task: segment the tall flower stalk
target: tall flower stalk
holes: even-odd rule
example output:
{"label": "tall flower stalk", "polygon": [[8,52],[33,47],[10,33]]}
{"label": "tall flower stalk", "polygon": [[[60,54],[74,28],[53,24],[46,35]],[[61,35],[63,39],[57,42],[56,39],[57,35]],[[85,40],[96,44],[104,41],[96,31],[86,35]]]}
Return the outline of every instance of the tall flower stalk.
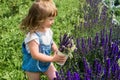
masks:
{"label": "tall flower stalk", "polygon": [[[96,33],[96,36],[93,38],[88,38],[87,40],[84,38],[78,38],[76,41],[76,46],[77,48],[73,54],[72,52],[73,58],[71,59],[69,59],[63,67],[63,68],[65,71],[65,73],[63,70],[64,76],[63,80],[67,78],[67,80],[71,80],[76,79],[73,77],[73,73],[76,72],[77,72],[77,77],[79,74],[79,78],[83,80],[119,80],[120,78],[120,67],[118,62],[120,59],[120,50],[119,46],[117,42],[112,41],[112,30],[111,27],[109,31],[108,31],[105,29],[99,32],[101,33]],[[69,70],[68,73],[66,71]],[[111,36],[110,38],[108,37]],[[59,76],[61,75],[60,73]]]}

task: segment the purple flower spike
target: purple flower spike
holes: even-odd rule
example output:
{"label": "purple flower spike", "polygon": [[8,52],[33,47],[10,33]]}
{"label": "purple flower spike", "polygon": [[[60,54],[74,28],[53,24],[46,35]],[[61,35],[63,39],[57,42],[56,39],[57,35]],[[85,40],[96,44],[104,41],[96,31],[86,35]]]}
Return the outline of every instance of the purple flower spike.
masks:
{"label": "purple flower spike", "polygon": [[112,28],[110,28],[109,39],[109,43],[113,40],[111,39],[112,37]]}
{"label": "purple flower spike", "polygon": [[82,52],[83,54],[87,53],[86,49],[85,42],[84,38],[82,38],[82,43],[81,44],[82,48]]}
{"label": "purple flower spike", "polygon": [[85,74],[84,79],[85,80],[91,80],[89,76],[90,75]]}
{"label": "purple flower spike", "polygon": [[104,63],[108,57],[108,49],[104,49],[104,57],[103,55],[104,59]]}
{"label": "purple flower spike", "polygon": [[71,72],[69,70],[67,73],[67,80],[71,80]]}
{"label": "purple flower spike", "polygon": [[110,64],[110,60],[109,57],[106,61],[106,70],[107,70],[106,74],[106,78],[110,79],[111,75],[110,76],[111,71],[110,73],[110,68],[111,62]]}
{"label": "purple flower spike", "polygon": [[96,33],[95,40],[95,47],[98,47],[99,42],[99,38],[98,33]]}
{"label": "purple flower spike", "polygon": [[103,69],[102,70],[102,65],[99,63],[97,67],[98,73],[97,74],[99,77],[100,79],[102,77]]}
{"label": "purple flower spike", "polygon": [[[61,79],[58,72],[56,72],[56,76],[55,80],[60,80],[61,80]],[[56,79],[56,78],[57,78],[58,79]]]}
{"label": "purple flower spike", "polygon": [[75,72],[74,73],[74,79],[77,80],[81,80],[79,74]]}
{"label": "purple flower spike", "polygon": [[108,42],[108,35],[106,34],[105,44],[107,48]]}

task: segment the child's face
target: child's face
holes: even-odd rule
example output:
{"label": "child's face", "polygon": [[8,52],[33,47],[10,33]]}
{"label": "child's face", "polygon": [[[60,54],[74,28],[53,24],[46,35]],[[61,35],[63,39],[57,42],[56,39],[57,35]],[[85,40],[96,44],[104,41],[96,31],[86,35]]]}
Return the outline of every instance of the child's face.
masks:
{"label": "child's face", "polygon": [[54,17],[48,17],[45,21],[43,25],[45,29],[46,28],[50,28],[54,22]]}

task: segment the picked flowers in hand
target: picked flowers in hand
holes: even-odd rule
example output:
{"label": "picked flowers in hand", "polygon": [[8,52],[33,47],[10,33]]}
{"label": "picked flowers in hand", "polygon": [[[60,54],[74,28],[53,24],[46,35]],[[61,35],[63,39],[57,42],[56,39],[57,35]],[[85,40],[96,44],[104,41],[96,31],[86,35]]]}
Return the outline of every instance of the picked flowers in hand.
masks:
{"label": "picked flowers in hand", "polygon": [[[70,60],[73,56],[72,53],[75,49],[76,48],[73,41],[73,37],[68,36],[70,35],[65,34],[64,35],[60,37],[60,41],[59,50],[58,54],[61,55],[65,55],[66,57],[66,61],[69,56]],[[60,63],[60,65],[64,65],[65,61],[64,63]],[[59,63],[58,62],[58,64],[59,64]]]}

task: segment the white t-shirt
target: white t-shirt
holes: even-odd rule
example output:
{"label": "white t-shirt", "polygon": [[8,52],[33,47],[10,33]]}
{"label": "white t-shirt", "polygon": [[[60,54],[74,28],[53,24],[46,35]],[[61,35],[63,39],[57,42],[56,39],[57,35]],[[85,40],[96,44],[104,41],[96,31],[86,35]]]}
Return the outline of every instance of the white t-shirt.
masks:
{"label": "white t-shirt", "polygon": [[[27,43],[30,42],[30,41],[35,40],[37,43],[40,44],[40,42],[39,42],[39,36],[37,34],[39,34],[40,35],[43,42],[45,45],[49,45],[51,43],[51,39],[53,44],[52,35],[53,35],[53,33],[52,30],[49,28],[45,32],[36,32],[36,33],[32,33],[30,34],[30,33],[27,34],[26,37],[24,41],[25,41],[25,44],[26,44],[26,48],[29,54],[30,52],[28,45]],[[36,34],[36,33],[38,33]]]}

